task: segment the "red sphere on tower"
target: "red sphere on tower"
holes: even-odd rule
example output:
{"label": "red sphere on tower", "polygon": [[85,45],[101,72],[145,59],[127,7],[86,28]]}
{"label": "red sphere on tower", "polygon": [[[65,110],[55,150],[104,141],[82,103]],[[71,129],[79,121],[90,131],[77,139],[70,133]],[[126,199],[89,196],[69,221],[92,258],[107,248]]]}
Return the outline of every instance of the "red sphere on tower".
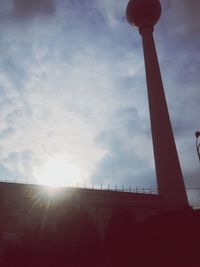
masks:
{"label": "red sphere on tower", "polygon": [[126,13],[127,21],[132,25],[138,28],[142,27],[143,24],[150,24],[148,25],[153,26],[156,24],[160,17],[161,13],[161,6],[159,1],[157,0],[130,0],[127,6]]}

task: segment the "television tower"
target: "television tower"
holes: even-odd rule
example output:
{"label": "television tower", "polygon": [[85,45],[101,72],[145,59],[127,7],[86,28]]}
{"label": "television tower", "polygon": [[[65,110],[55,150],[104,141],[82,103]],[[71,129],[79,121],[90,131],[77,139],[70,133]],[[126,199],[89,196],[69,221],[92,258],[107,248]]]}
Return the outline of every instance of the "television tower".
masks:
{"label": "television tower", "polygon": [[166,100],[159,66],[153,34],[154,26],[159,20],[161,13],[161,6],[159,0],[130,0],[127,6],[126,15],[127,21],[133,26],[139,29],[142,38],[146,73],[146,79],[147,85],[150,116],[153,145],[155,165],[158,188],[159,193],[163,198],[165,206],[173,208],[181,208],[188,207],[188,201],[180,165],[175,143]]}

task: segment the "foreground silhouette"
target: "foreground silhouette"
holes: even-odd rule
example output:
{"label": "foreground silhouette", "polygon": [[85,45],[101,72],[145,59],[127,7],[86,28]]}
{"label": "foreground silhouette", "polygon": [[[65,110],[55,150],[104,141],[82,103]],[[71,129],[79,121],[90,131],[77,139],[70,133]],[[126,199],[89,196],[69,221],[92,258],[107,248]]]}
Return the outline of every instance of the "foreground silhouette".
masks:
{"label": "foreground silhouette", "polygon": [[145,266],[174,267],[195,267],[200,266],[199,248],[200,240],[200,215],[199,211],[195,211],[188,209],[180,211],[168,211],[162,212],[155,216],[150,217],[149,219],[141,223],[135,223],[134,219],[130,212],[122,210],[115,213],[111,219],[104,247],[107,261],[107,266],[122,266],[127,267],[132,266],[141,267]]}
{"label": "foreground silhouette", "polygon": [[44,228],[35,230],[26,229],[20,241],[7,247],[4,254],[2,266],[9,267],[27,267],[29,266],[40,267],[49,266],[47,267],[66,266],[100,266],[100,260],[98,260],[99,264],[95,262],[100,257],[101,248],[100,239],[95,225],[86,212],[73,209],[75,210],[68,209],[65,216],[62,217],[57,223],[56,231],[52,232]]}
{"label": "foreground silhouette", "polygon": [[169,267],[195,267],[200,266],[199,248],[200,240],[200,212],[188,209],[180,211],[163,211],[143,222],[137,222],[129,209],[117,209],[112,215],[103,240],[100,239],[96,226],[89,216],[86,212],[76,208],[74,209],[68,209],[65,215],[58,221],[54,232],[44,228],[32,230],[27,228],[18,242],[8,245],[4,253],[1,266],[6,267],[40,267],[69,266],[77,267],[81,266],[130,267],[156,266]]}

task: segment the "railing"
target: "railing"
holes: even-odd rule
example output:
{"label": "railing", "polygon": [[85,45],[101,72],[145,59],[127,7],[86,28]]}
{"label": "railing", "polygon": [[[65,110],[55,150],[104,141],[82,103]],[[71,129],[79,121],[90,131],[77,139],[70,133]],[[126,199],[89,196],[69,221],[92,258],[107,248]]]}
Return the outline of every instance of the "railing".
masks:
{"label": "railing", "polygon": [[[86,184],[82,185],[78,184],[75,185],[77,186],[63,186],[61,187],[76,189],[81,189],[98,190],[116,192],[125,192],[143,194],[149,194],[158,195],[158,191],[156,187],[144,188],[130,187],[132,186],[127,187],[123,186],[119,187],[115,185],[116,186],[112,187],[109,185],[106,186],[108,187],[104,187],[101,183],[101,185],[91,184],[90,185]],[[198,193],[199,196],[198,196],[196,201],[192,200],[190,200],[190,206],[194,209],[200,209],[200,187],[187,187],[186,190],[189,195],[191,191],[192,192],[194,193],[194,192]],[[24,184],[33,185],[43,185],[38,183],[27,179],[28,180],[24,180],[14,179],[16,180],[5,178],[7,179],[0,179],[0,184],[1,182],[6,183]]]}
{"label": "railing", "polygon": [[[92,183],[90,184],[81,184],[77,183],[77,184],[68,186],[68,185],[61,186],[59,187],[64,187],[78,189],[87,189],[107,191],[120,192],[125,192],[143,194],[152,194],[157,195],[158,193],[158,192],[157,188],[152,186],[153,187],[145,188],[146,187],[140,188],[131,186],[127,186],[129,187],[123,185],[120,187],[116,185],[114,186],[109,185],[105,186],[103,184],[97,185]],[[5,178],[7,179],[0,179],[0,182],[9,183],[21,184],[36,185],[44,185],[37,182],[30,181],[29,179],[23,180],[15,179],[11,179]]]}
{"label": "railing", "polygon": [[[143,194],[151,194],[158,195],[158,190],[155,186],[141,188],[130,186],[125,186],[123,185],[120,187],[116,185],[112,186],[108,184],[109,185],[105,186],[102,184],[99,185],[91,183],[92,184],[84,184],[76,183],[78,184],[61,186],[59,187],[64,187],[76,189],[81,189],[100,190],[104,191],[121,192],[125,192]],[[36,185],[44,185],[34,181],[33,181],[29,179],[22,179],[24,180],[15,179],[3,178],[5,179],[0,178],[0,182],[9,183],[21,184]],[[195,197],[198,198],[197,202],[195,203],[194,204],[192,200],[189,205],[200,208],[200,187],[187,187],[186,190],[188,194],[188,196],[192,193],[196,193],[199,195]]]}

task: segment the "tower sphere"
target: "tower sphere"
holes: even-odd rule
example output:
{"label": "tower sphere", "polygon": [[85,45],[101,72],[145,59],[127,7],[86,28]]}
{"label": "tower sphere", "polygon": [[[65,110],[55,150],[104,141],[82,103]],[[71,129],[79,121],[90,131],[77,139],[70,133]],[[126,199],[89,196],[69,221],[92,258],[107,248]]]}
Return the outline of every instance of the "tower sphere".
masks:
{"label": "tower sphere", "polygon": [[153,26],[156,24],[160,17],[161,13],[161,8],[160,1],[158,0],[129,0],[126,11],[126,16],[127,20],[130,24],[135,26],[138,28],[142,27],[143,24],[150,24],[148,25]]}

